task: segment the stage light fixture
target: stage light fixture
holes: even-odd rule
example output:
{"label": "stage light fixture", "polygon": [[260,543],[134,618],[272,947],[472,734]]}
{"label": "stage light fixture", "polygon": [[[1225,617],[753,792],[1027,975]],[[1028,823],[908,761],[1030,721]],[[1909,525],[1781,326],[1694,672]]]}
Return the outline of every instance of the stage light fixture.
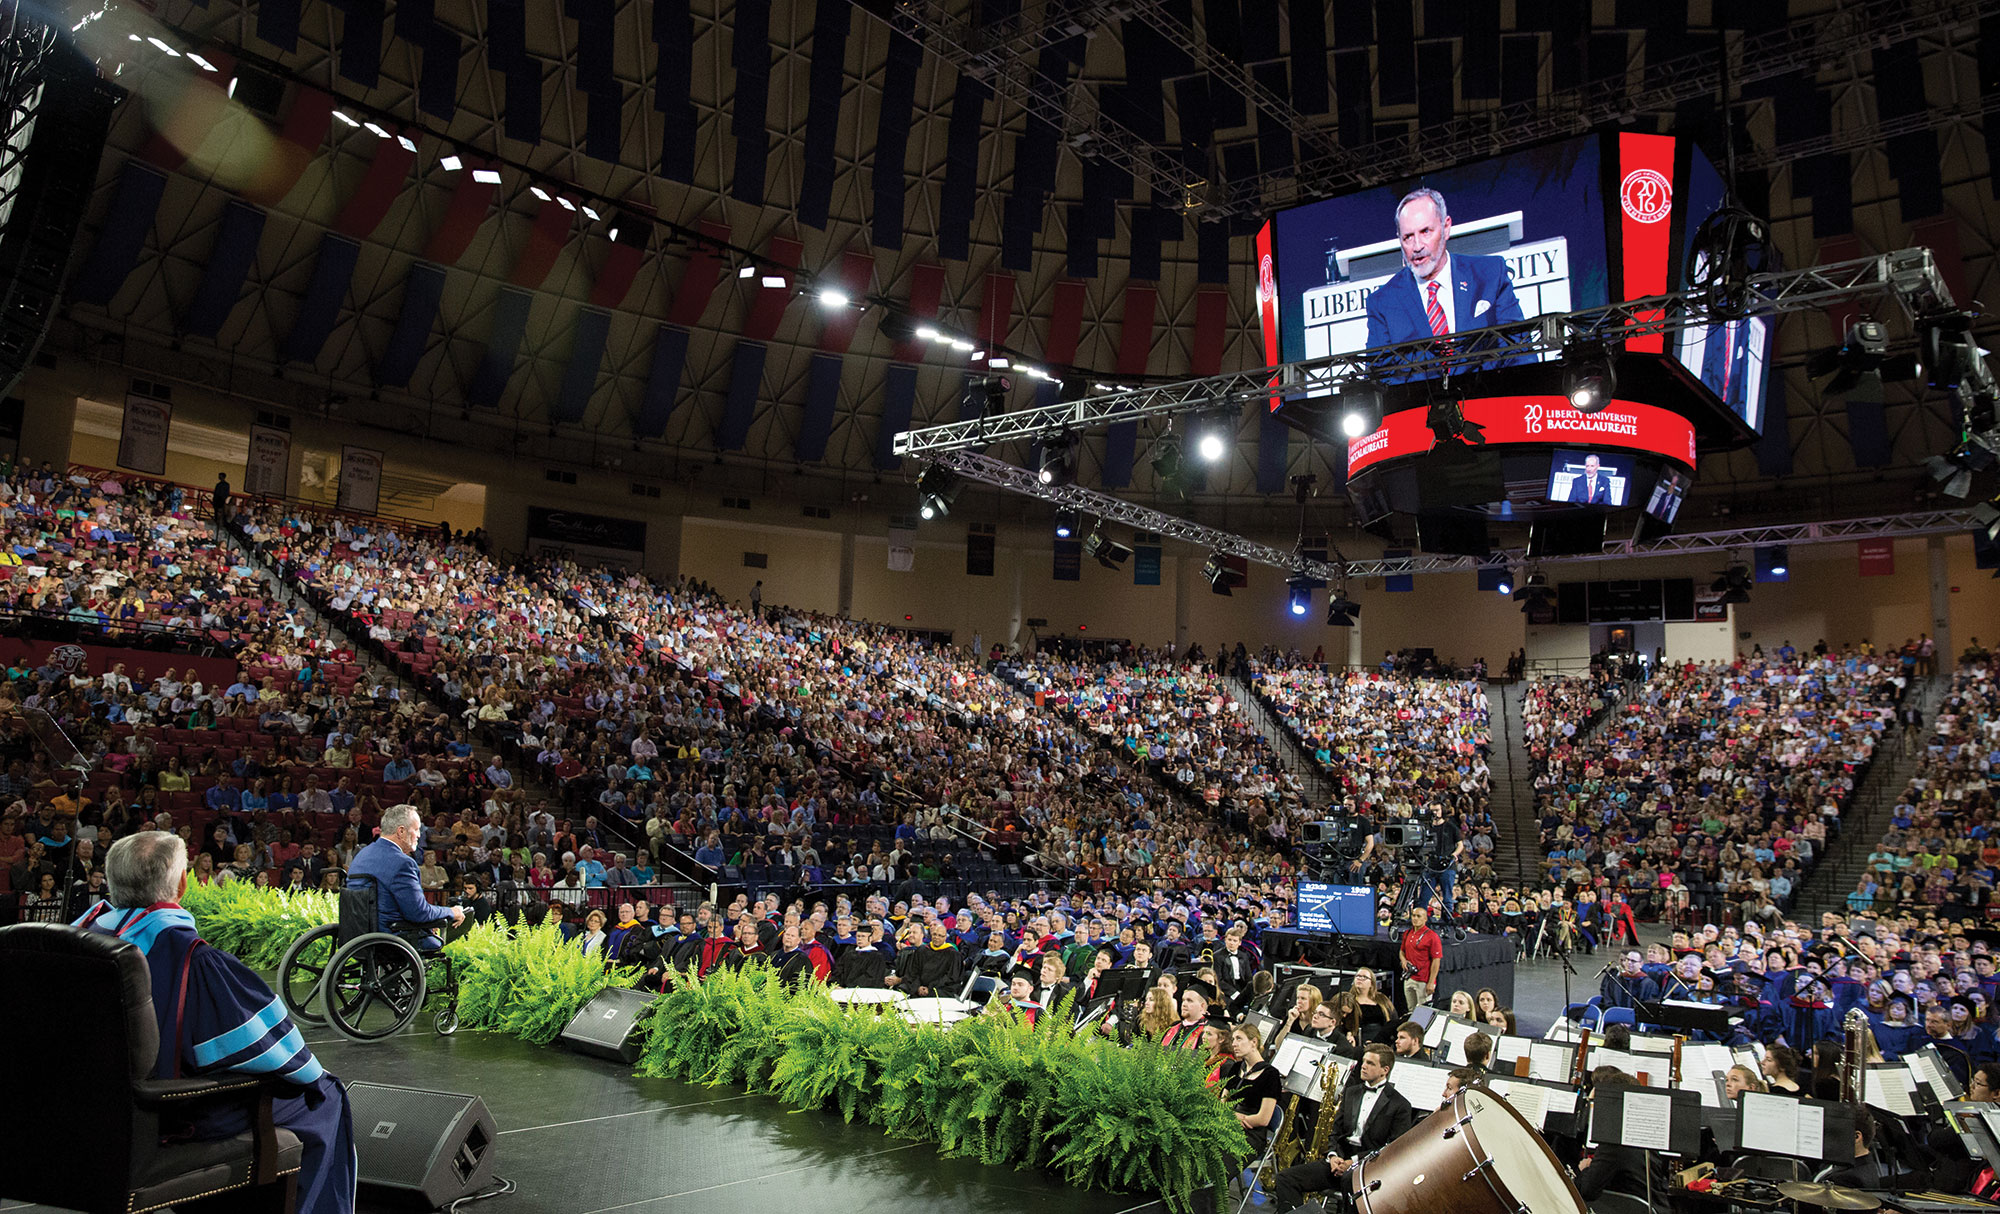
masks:
{"label": "stage light fixture", "polygon": [[602,217],[590,204],[586,203],[581,205],[581,211],[590,221],[601,221]]}
{"label": "stage light fixture", "polygon": [[1042,485],[1049,486],[1071,484],[1075,478],[1075,440],[1069,434],[1062,434],[1044,443],[1039,454],[1037,478]]}
{"label": "stage light fixture", "polygon": [[1180,435],[1169,430],[1152,444],[1152,474],[1159,480],[1163,487],[1178,481],[1183,467],[1180,446]]}
{"label": "stage light fixture", "polygon": [[846,292],[837,288],[828,287],[821,289],[818,293],[818,299],[821,305],[831,310],[843,309],[850,305],[851,300]]}
{"label": "stage light fixture", "polygon": [[532,185],[530,193],[540,201],[547,202],[551,200],[551,195],[542,187],[538,185]]}
{"label": "stage light fixture", "polygon": [[1485,438],[1482,426],[1467,419],[1464,415],[1462,393],[1441,380],[1430,384],[1426,423],[1439,444],[1484,445]]}
{"label": "stage light fixture", "polygon": [[460,157],[454,154],[441,157],[438,163],[440,168],[446,171],[458,171],[462,166],[462,161]]}
{"label": "stage light fixture", "polygon": [[1723,603],[1746,603],[1750,601],[1750,589],[1752,585],[1752,572],[1748,565],[1737,561],[1721,572],[1711,584],[1711,591],[1719,593]]}
{"label": "stage light fixture", "polygon": [[1232,596],[1233,574],[1226,562],[1225,554],[1216,551],[1208,557],[1201,571],[1204,578],[1210,584],[1212,593],[1223,596]]}
{"label": "stage light fixture", "polygon": [[1538,607],[1552,602],[1556,596],[1556,591],[1549,583],[1546,575],[1538,571],[1534,571],[1513,591],[1512,598],[1522,604],[1521,610],[1524,614]]}
{"label": "stage light fixture", "polygon": [[1974,507],[1972,514],[1973,527],[1976,533],[1983,534],[1988,541],[2000,540],[2000,497]]}
{"label": "stage light fixture", "polygon": [[1879,398],[1881,383],[1890,380],[1910,380],[1918,378],[1922,372],[1919,357],[1913,354],[1890,356],[1888,329],[1881,321],[1862,319],[1850,323],[1842,346],[1812,354],[1807,363],[1808,375],[1815,380],[1830,377],[1823,390],[1832,395],[1845,395],[1863,388]]}
{"label": "stage light fixture", "polygon": [[1234,414],[1226,410],[1218,410],[1205,416],[1200,423],[1196,445],[1196,452],[1205,463],[1219,462],[1227,452],[1236,419]]}
{"label": "stage light fixture", "polygon": [[739,268],[737,272],[737,277],[741,280],[746,280],[757,276],[757,268],[753,265],[746,265]]}
{"label": "stage light fixture", "polygon": [[931,521],[947,517],[962,488],[961,479],[954,472],[937,465],[929,465],[920,475],[918,483],[919,514],[922,519]]}
{"label": "stage light fixture", "polygon": [[[352,130],[361,126],[360,121],[335,108],[331,113],[334,118]],[[232,80],[231,84],[233,88],[235,82]]]}
{"label": "stage light fixture", "polygon": [[767,289],[783,289],[788,285],[785,277],[780,274],[765,274],[760,277],[760,286]]}
{"label": "stage light fixture", "polygon": [[915,336],[924,340],[934,342],[938,341],[940,337],[939,331],[934,326],[928,325],[919,325],[915,330]]}
{"label": "stage light fixture", "polygon": [[1342,382],[1339,397],[1341,434],[1350,440],[1373,433],[1381,427],[1383,414],[1383,393],[1380,385],[1365,379],[1355,379]]}
{"label": "stage light fixture", "polygon": [[1355,623],[1355,617],[1361,613],[1361,605],[1356,601],[1349,598],[1344,585],[1330,598],[1326,618],[1326,625],[1336,627],[1352,627]]}
{"label": "stage light fixture", "polygon": [[475,169],[472,174],[473,181],[480,184],[495,185],[501,184],[501,174],[495,169]]}
{"label": "stage light fixture", "polygon": [[1513,589],[1513,585],[1510,577],[1503,575],[1496,587],[1496,592],[1503,596],[1511,596]]}
{"label": "stage light fixture", "polygon": [[1078,514],[1074,509],[1066,508],[1057,509],[1055,518],[1054,531],[1057,538],[1067,539],[1073,537],[1078,523]]}
{"label": "stage light fixture", "polygon": [[1562,353],[1566,397],[1573,408],[1582,413],[1593,414],[1600,411],[1609,404],[1616,390],[1616,377],[1614,365],[1606,347],[1601,341],[1571,343],[1565,346]]}
{"label": "stage light fixture", "polygon": [[396,138],[397,143],[406,151],[412,153],[416,153],[418,149],[416,142],[408,136],[399,134]]}
{"label": "stage light fixture", "polygon": [[1288,610],[1294,617],[1304,617],[1310,609],[1313,579],[1303,575],[1295,575],[1287,579]]}
{"label": "stage light fixture", "polygon": [[1715,212],[1699,226],[1692,242],[1689,281],[1690,288],[1703,294],[1709,313],[1722,320],[1740,319],[1747,313],[1749,301],[1748,283],[1754,274],[1776,267],[1766,222],[1740,207],[1728,206]]}
{"label": "stage light fixture", "polygon": [[1083,542],[1083,550],[1086,555],[1095,558],[1102,567],[1114,570],[1133,555],[1131,548],[1104,535],[1103,530],[1103,520],[1099,518]]}

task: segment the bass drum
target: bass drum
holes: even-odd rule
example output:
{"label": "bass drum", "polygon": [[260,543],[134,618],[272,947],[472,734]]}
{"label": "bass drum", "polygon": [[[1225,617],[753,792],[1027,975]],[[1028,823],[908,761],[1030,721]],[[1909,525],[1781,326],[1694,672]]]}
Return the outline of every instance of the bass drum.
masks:
{"label": "bass drum", "polygon": [[1519,1113],[1497,1095],[1476,1088],[1462,1091],[1455,1099],[1354,1169],[1350,1183],[1358,1214],[1588,1214],[1588,1208],[1569,1175],[1539,1135]]}

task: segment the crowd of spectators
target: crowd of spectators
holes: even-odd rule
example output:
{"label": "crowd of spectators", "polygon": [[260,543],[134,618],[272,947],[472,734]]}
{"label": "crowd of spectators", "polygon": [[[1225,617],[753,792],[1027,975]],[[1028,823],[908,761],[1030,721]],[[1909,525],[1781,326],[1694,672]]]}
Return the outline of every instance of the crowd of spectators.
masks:
{"label": "crowd of spectators", "polygon": [[182,633],[184,641],[230,645],[273,627],[280,609],[258,571],[243,563],[235,548],[219,542],[195,495],[179,487],[79,471],[59,475],[44,462],[38,469],[0,469],[0,614],[74,624],[90,634],[118,633],[130,641]]}
{"label": "crowd of spectators", "polygon": [[1586,675],[1545,677],[1531,682],[1522,696],[1522,738],[1532,771],[1539,775],[1554,753],[1566,754],[1575,746],[1578,735],[1587,732],[1612,705],[1620,688],[1607,663],[1593,663]]}
{"label": "crowd of spectators", "polygon": [[1534,777],[1546,887],[1561,889],[1585,911],[1586,927],[1604,905],[1628,907],[1641,918],[1781,921],[1801,882],[1839,831],[1842,808],[1894,723],[1908,681],[1899,666],[1858,652],[1799,653],[1787,646],[1784,652],[1723,663],[1657,663],[1649,679],[1631,688],[1598,730],[1552,744]]}
{"label": "crowd of spectators", "polygon": [[1866,870],[1845,898],[1849,909],[1985,915],[1993,904],[1993,889],[2000,880],[2000,823],[1995,816],[1995,790],[2000,787],[2000,688],[1990,656],[1964,661],[1957,667],[1928,732],[1911,730],[1920,747],[1916,769],[1893,809],[1890,830],[1869,855]]}

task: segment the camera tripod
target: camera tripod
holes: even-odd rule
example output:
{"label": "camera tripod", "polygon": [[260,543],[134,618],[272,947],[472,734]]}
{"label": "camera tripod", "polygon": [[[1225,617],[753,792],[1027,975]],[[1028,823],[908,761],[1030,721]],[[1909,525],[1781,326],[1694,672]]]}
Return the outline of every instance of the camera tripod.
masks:
{"label": "camera tripod", "polygon": [[1431,914],[1430,926],[1442,936],[1449,930],[1455,933],[1453,938],[1462,940],[1469,932],[1452,899],[1447,895],[1439,878],[1453,870],[1449,859],[1430,855],[1405,858],[1402,864],[1403,882],[1391,912],[1391,923],[1406,924],[1413,910],[1428,903],[1428,895],[1434,888],[1438,895],[1438,909]]}

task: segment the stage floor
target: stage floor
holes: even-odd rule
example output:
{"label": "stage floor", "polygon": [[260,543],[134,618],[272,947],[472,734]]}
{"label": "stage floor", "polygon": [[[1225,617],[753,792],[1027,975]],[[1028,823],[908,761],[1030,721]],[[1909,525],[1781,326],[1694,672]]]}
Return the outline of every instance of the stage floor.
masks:
{"label": "stage floor", "polygon": [[[1152,1214],[1158,1202],[1068,1188],[1046,1173],[941,1157],[931,1143],[899,1140],[832,1114],[790,1112],[770,1095],[635,1077],[623,1065],[474,1031],[438,1039],[426,1027],[370,1046],[355,1046],[320,1028],[306,1038],[329,1069],[346,1079],[477,1094],[488,1104],[501,1131],[496,1173],[517,1183],[516,1193],[466,1207],[460,1214],[714,1214],[741,1211],[785,1212],[806,1201],[815,1208],[932,1214],[936,1210],[1033,1214]],[[1562,968],[1554,961],[1519,962],[1516,972],[1516,1009],[1524,1030],[1538,1034],[1561,1010],[1563,998]],[[1578,1000],[1596,991],[1595,973],[1609,954],[1573,958],[1580,975],[1570,982]],[[44,1208],[0,1201],[0,1214],[37,1214]]]}

